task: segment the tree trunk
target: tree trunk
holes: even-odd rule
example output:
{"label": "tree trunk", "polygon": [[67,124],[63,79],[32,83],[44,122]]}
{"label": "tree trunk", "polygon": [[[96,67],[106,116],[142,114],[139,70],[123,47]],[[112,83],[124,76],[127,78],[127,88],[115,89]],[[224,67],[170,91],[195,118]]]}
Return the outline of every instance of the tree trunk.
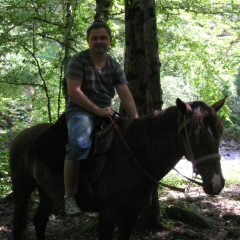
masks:
{"label": "tree trunk", "polygon": [[157,28],[156,24],[155,5],[154,1],[136,0],[130,0],[132,1],[125,0],[125,24],[126,40],[125,63],[124,67],[127,78],[129,82],[129,87],[132,93],[136,103],[139,115],[144,115],[157,109],[161,109],[162,101],[162,94],[160,84],[160,65],[158,53]]}
{"label": "tree trunk", "polygon": [[148,88],[147,94],[148,102],[148,107],[150,111],[158,109],[161,109],[162,105],[162,93],[160,85],[160,64],[158,47],[157,32],[156,18],[155,7],[155,0],[141,0],[141,6],[143,11],[144,19],[143,29],[144,31],[144,38],[145,56],[145,60],[147,76],[146,76]]}
{"label": "tree trunk", "polygon": [[[129,87],[132,93],[140,116],[145,115],[157,109],[161,109],[162,105],[162,93],[160,85],[160,63],[158,53],[157,28],[156,25],[155,4],[154,0],[125,0],[125,30],[126,34],[125,39],[126,43],[125,62],[124,67],[127,79],[129,82]],[[141,222],[149,226],[149,225],[162,228],[162,224],[160,222],[160,214],[158,196],[158,188],[154,188],[152,191],[152,203],[142,216]]]}

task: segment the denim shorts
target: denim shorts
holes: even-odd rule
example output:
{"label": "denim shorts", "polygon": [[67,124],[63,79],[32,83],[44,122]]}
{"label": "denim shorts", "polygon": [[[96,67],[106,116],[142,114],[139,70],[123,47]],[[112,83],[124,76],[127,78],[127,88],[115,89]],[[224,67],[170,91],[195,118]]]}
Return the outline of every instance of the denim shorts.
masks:
{"label": "denim shorts", "polygon": [[67,111],[65,114],[67,122],[68,132],[68,143],[66,146],[66,152],[65,159],[74,160],[82,160],[87,159],[91,147],[92,141],[92,134],[94,126],[94,118],[96,117],[94,114],[83,109],[74,109],[70,111]]}

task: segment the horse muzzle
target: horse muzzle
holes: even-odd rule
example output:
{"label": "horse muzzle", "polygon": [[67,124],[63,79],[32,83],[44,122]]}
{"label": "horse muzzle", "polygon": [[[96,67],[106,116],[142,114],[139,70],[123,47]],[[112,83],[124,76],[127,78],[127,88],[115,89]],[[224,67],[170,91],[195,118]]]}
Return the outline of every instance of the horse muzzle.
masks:
{"label": "horse muzzle", "polygon": [[203,184],[203,189],[206,194],[213,195],[218,195],[224,187],[225,183],[225,181],[223,177],[219,175],[214,175],[214,176],[211,182],[207,184]]}

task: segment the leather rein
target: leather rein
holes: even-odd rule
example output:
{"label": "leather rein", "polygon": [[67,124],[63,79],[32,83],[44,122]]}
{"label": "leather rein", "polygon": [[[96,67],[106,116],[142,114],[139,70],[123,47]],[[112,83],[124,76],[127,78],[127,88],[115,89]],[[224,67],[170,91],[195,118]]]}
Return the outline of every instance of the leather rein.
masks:
{"label": "leather rein", "polygon": [[[183,129],[185,134],[181,134],[182,139],[184,148],[186,152],[189,157],[189,159],[192,163],[194,172],[196,172],[196,164],[198,164],[209,160],[216,159],[220,159],[220,155],[216,153],[217,154],[212,154],[196,159],[195,160],[187,129],[187,125],[191,122],[191,119],[186,120],[186,115],[184,115],[184,119],[183,123],[179,125],[178,129],[178,133],[179,137]],[[146,175],[154,182],[158,185],[161,185],[170,189],[173,190],[181,192],[185,192],[185,189],[172,186],[162,183],[155,179],[148,173],[145,170],[139,163],[136,159],[130,148],[116,122],[113,118],[113,117],[109,116],[111,122],[124,145],[129,152],[131,156],[138,165],[145,175]],[[187,177],[183,175],[177,170],[174,168],[175,172],[176,171],[182,176],[188,180],[200,186],[203,186],[203,184],[193,179]]]}

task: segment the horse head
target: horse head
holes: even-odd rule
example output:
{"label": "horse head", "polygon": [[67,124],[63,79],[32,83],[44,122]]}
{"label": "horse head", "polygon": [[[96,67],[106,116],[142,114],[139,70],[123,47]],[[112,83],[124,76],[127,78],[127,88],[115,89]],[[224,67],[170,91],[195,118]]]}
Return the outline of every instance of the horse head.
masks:
{"label": "horse head", "polygon": [[223,126],[220,119],[217,115],[218,110],[223,106],[226,98],[224,98],[211,106],[199,101],[189,103],[185,103],[179,99],[175,100],[179,111],[178,128],[178,135],[180,147],[182,149],[183,153],[188,160],[192,162],[194,171],[200,174],[203,182],[202,186],[206,194],[215,195],[219,194],[224,187],[225,181],[222,174],[219,151],[220,140],[223,132]]}

